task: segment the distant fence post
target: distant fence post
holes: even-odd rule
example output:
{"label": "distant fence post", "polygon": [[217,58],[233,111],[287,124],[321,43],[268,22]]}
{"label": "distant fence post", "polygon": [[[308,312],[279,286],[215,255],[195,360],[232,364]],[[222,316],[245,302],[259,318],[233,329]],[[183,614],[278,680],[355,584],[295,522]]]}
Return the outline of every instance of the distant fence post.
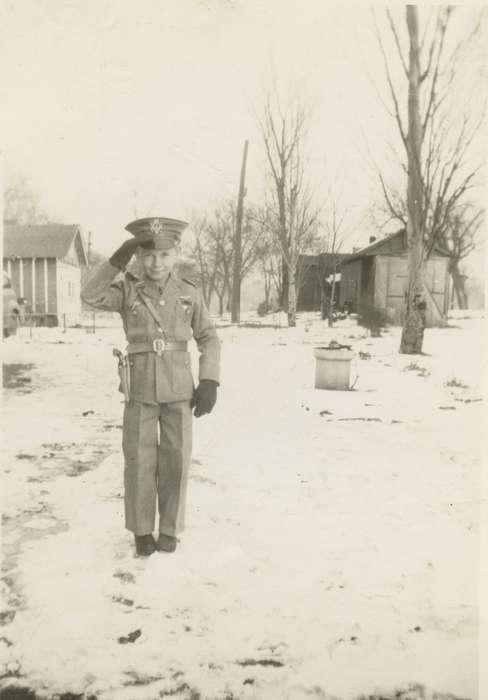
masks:
{"label": "distant fence post", "polygon": [[93,312],[93,326],[92,331],[94,335],[96,331],[96,314],[97,313]]}
{"label": "distant fence post", "polygon": [[63,333],[66,333],[66,313],[63,313]]}

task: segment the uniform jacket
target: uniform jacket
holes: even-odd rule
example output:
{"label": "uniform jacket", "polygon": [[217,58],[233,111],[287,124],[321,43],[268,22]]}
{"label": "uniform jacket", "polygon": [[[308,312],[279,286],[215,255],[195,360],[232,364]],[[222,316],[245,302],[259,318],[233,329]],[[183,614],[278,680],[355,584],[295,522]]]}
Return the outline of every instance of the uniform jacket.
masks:
{"label": "uniform jacket", "polygon": [[[115,279],[121,272],[108,262],[101,264],[84,286],[81,295],[84,302],[98,309],[120,312],[128,343],[149,343],[158,338],[162,338],[166,341],[189,341],[193,336],[200,352],[199,369],[199,380],[210,379],[219,382],[220,342],[201,293],[192,282],[171,274],[167,282],[163,286],[151,280],[138,279],[126,272],[121,279]],[[154,352],[137,353],[129,355],[130,367],[130,383],[131,399],[147,403],[163,403],[191,399],[194,388],[189,352],[181,350],[166,350],[159,356]],[[140,294],[149,298],[161,321],[159,326],[142,300]]]}

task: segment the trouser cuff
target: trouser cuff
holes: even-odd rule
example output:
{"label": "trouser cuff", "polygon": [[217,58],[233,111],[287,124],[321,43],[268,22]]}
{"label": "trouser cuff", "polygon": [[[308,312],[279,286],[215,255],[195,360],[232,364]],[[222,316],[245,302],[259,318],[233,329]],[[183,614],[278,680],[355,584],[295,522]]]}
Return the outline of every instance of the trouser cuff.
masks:
{"label": "trouser cuff", "polygon": [[131,532],[136,536],[139,536],[151,534],[154,532],[154,527],[150,527],[140,528],[133,527],[126,524],[126,529]]}
{"label": "trouser cuff", "polygon": [[172,537],[176,537],[182,531],[181,529],[177,531],[175,528],[167,527],[163,527],[165,526],[159,528],[159,533],[165,535]]}

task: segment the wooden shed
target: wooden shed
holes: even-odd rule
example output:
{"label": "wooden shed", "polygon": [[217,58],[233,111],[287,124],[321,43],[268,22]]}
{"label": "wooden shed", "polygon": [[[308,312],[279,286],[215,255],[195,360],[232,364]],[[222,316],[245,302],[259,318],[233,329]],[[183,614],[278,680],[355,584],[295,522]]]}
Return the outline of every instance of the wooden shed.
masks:
{"label": "wooden shed", "polygon": [[26,312],[31,315],[39,325],[57,325],[63,322],[74,323],[79,320],[81,309],[80,293],[82,268],[88,264],[84,243],[78,226],[57,224],[29,225],[21,225],[7,222],[4,227],[3,268],[9,276],[17,296],[26,300]]}
{"label": "wooden shed", "polygon": [[[401,230],[362,248],[341,264],[340,306],[348,305],[352,311],[357,311],[362,304],[370,304],[385,310],[393,325],[401,325],[403,321],[405,295],[408,276],[407,243],[406,230]],[[428,326],[445,326],[449,304],[449,275],[448,271],[449,253],[435,247],[426,265],[425,288],[425,297],[427,304],[426,320]]]}

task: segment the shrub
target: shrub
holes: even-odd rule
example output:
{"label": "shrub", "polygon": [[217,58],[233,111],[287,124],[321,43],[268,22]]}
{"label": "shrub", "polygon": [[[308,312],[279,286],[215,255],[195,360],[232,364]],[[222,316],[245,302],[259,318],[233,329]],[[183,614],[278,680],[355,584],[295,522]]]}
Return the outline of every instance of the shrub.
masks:
{"label": "shrub", "polygon": [[389,322],[388,316],[386,310],[372,304],[361,304],[358,312],[357,319],[358,325],[365,328],[370,331],[371,336],[376,337],[381,337],[381,330],[387,326]]}

